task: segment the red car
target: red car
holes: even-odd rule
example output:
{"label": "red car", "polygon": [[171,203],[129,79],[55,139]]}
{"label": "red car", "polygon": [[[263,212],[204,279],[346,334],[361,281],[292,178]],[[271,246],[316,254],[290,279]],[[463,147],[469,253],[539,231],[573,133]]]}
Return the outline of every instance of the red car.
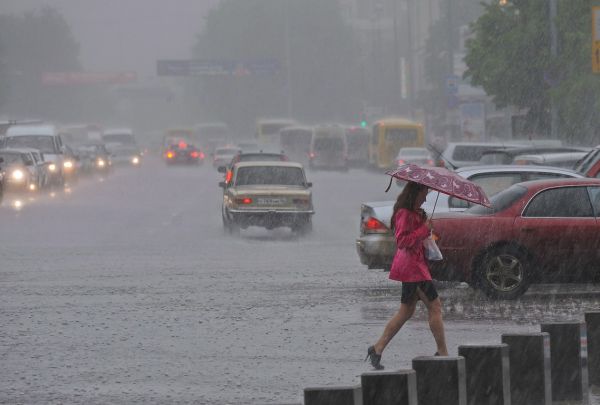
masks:
{"label": "red car", "polygon": [[600,281],[600,179],[581,178],[532,181],[516,184],[491,198],[493,209],[477,206],[460,213],[445,213],[433,216],[434,234],[439,237],[437,241],[445,259],[431,264],[432,275],[434,279],[466,281],[473,287],[482,289],[489,297],[503,299],[514,299],[523,294],[531,283],[546,282],[565,282]]}

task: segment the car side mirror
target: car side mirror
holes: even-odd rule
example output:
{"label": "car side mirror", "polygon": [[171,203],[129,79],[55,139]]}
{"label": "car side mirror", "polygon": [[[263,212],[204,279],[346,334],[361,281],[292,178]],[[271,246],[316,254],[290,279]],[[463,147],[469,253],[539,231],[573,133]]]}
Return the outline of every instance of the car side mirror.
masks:
{"label": "car side mirror", "polygon": [[219,182],[219,187],[224,188],[226,187],[226,183],[224,181],[220,181],[222,182]]}
{"label": "car side mirror", "polygon": [[221,173],[226,173],[227,170],[225,166],[219,166],[217,169],[218,172]]}
{"label": "car side mirror", "polygon": [[311,182],[306,182],[306,187],[309,188],[313,186],[313,183]]}

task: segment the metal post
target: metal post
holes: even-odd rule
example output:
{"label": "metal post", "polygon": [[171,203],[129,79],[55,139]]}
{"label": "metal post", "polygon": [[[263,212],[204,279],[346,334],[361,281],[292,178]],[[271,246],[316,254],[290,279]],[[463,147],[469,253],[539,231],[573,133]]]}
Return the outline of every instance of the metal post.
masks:
{"label": "metal post", "polygon": [[[549,13],[550,23],[551,45],[551,55],[553,60],[557,57],[558,51],[557,30],[555,22],[557,14],[557,0],[549,0]],[[551,99],[551,117],[550,130],[552,139],[558,139],[558,115],[556,103]]]}
{"label": "metal post", "polygon": [[408,43],[408,89],[408,96],[410,115],[413,120],[415,118],[414,113],[415,87],[416,89],[415,76],[414,72],[415,70],[414,55],[414,51],[415,47],[413,43],[413,25],[411,11],[411,0],[406,0],[406,7],[407,25],[408,37],[407,35]]}
{"label": "metal post", "polygon": [[394,74],[394,82],[393,82],[395,91],[394,96],[396,114],[400,112],[401,101],[402,95],[402,83],[400,71],[399,39],[398,24],[398,0],[393,0],[392,4],[394,9],[392,10],[393,16],[393,42]]}
{"label": "metal post", "polygon": [[287,98],[287,114],[288,118],[293,118],[293,109],[292,85],[291,62],[291,53],[289,25],[290,25],[289,9],[290,1],[292,0],[288,0],[285,4],[285,46],[286,68],[286,76]]}

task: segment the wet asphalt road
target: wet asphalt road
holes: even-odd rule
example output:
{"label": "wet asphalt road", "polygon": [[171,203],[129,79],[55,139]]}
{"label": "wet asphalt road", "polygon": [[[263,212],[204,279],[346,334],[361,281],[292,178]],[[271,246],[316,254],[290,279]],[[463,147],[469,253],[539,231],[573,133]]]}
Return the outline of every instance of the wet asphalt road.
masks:
{"label": "wet asphalt road", "polygon": [[[56,403],[117,404],[151,403],[252,404],[302,402],[302,389],[310,386],[355,384],[369,367],[363,362],[367,346],[374,342],[399,304],[400,289],[381,271],[367,271],[359,262],[353,245],[358,231],[360,201],[395,198],[382,192],[388,184],[384,175],[354,169],[348,173],[308,172],[315,199],[314,234],[300,238],[285,230],[249,229],[237,237],[225,236],[221,226],[219,174],[209,166],[198,168],[167,168],[155,160],[140,169],[119,170],[104,181],[84,179],[68,193],[41,197],[17,210],[7,197],[0,210],[0,403]],[[440,292],[444,305],[449,351],[455,354],[460,343],[499,343],[502,332],[537,332],[542,321],[583,320],[584,311],[599,309],[600,289],[596,286],[560,286],[555,293],[546,286],[533,288],[523,299],[513,302],[491,302],[460,283],[440,283]],[[414,319],[405,326],[384,354],[383,363],[389,369],[409,368],[413,357],[433,354],[435,347],[427,326],[424,309],[420,307]]]}

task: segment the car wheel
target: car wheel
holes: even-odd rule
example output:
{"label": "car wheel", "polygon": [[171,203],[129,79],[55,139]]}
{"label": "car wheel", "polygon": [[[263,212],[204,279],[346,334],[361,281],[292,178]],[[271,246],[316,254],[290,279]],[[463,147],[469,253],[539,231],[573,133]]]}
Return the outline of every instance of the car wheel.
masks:
{"label": "car wheel", "polygon": [[476,285],[483,290],[485,294],[491,298],[500,299],[516,299],[525,293],[531,282],[531,270],[528,258],[522,250],[514,246],[507,245],[491,249],[484,254],[478,266]]}
{"label": "car wheel", "polygon": [[292,231],[297,234],[300,235],[306,235],[311,233],[313,229],[312,223],[312,219],[310,217],[306,219],[301,221],[292,227]]}

